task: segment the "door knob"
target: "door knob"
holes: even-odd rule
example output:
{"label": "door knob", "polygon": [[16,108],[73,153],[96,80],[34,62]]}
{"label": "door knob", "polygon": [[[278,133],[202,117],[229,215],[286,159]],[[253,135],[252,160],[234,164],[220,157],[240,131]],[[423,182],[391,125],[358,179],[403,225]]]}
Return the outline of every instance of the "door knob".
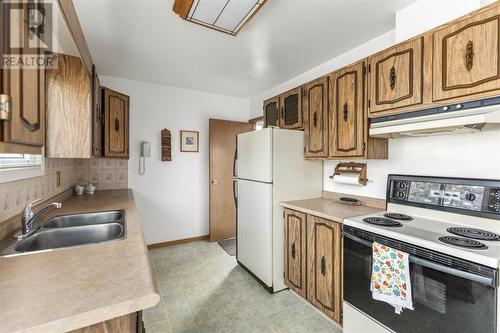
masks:
{"label": "door knob", "polygon": [[217,184],[217,180],[213,178],[211,180],[211,184],[215,184],[213,185]]}

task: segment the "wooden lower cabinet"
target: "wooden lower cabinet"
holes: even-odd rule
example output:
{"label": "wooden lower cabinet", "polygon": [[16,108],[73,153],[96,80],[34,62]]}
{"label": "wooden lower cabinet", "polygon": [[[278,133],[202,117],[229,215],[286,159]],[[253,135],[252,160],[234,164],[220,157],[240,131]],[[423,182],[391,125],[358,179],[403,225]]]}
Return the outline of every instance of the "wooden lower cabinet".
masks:
{"label": "wooden lower cabinet", "polygon": [[342,321],[342,249],[341,224],[314,216],[290,210],[285,210],[285,284],[292,290],[309,301],[314,306],[341,325]]}
{"label": "wooden lower cabinet", "polygon": [[304,297],[306,296],[306,262],[305,258],[306,242],[306,214],[289,210],[285,210],[285,263],[286,263],[284,272],[285,276],[285,284],[287,286],[298,294]]}
{"label": "wooden lower cabinet", "polygon": [[117,332],[124,333],[141,333],[145,332],[142,319],[142,312],[132,313],[89,326],[75,330],[74,330],[69,333],[113,333]]}

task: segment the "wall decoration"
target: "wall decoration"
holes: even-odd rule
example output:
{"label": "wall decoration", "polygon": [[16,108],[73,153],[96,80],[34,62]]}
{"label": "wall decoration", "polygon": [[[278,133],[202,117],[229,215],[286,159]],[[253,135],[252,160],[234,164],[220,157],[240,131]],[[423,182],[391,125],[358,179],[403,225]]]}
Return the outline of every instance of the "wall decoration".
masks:
{"label": "wall decoration", "polygon": [[164,128],[161,132],[161,140],[162,150],[161,148],[162,156],[162,161],[171,161],[171,134],[169,130]]}
{"label": "wall decoration", "polygon": [[199,150],[199,132],[197,131],[193,131],[181,130],[180,133],[180,151],[183,152],[198,152]]}

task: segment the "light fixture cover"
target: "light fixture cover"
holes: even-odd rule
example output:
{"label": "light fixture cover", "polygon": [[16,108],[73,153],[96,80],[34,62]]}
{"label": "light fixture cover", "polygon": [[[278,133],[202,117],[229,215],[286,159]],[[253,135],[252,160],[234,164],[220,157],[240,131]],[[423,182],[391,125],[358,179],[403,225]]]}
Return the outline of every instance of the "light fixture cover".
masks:
{"label": "light fixture cover", "polygon": [[174,12],[178,13],[183,18],[189,21],[223,32],[233,35],[236,35],[241,29],[253,16],[262,6],[267,0],[198,0],[188,1],[176,0],[174,4]]}

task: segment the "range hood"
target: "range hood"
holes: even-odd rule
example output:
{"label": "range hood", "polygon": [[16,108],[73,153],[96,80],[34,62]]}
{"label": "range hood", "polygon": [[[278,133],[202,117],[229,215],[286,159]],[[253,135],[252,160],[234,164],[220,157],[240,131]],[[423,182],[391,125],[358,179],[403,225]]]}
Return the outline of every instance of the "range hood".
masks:
{"label": "range hood", "polygon": [[407,136],[425,136],[464,133],[472,133],[490,129],[500,129],[500,98],[494,98],[483,100],[463,103],[396,115],[373,118],[371,124],[369,132],[370,136],[382,138],[395,138]]}

